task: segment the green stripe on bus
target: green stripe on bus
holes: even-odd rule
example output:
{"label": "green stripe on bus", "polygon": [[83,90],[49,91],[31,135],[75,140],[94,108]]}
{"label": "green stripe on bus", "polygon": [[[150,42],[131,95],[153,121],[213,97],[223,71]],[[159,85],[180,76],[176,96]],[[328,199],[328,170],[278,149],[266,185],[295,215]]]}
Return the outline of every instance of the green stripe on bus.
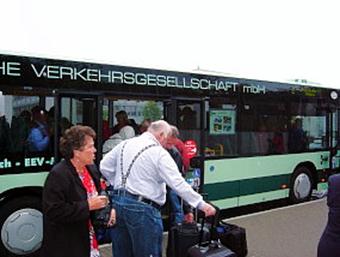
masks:
{"label": "green stripe on bus", "polygon": [[283,184],[288,185],[290,177],[290,174],[284,174],[286,175],[281,175],[266,177],[248,179],[236,181],[221,182],[217,183],[207,184],[204,185],[204,192],[207,193],[207,199],[211,201],[234,197],[247,195],[266,192],[277,190],[279,190]]}
{"label": "green stripe on bus", "polygon": [[26,173],[10,175],[1,175],[0,193],[2,193],[8,190],[17,188],[30,187],[43,187],[45,181],[48,174],[48,172],[41,172],[39,173]]}

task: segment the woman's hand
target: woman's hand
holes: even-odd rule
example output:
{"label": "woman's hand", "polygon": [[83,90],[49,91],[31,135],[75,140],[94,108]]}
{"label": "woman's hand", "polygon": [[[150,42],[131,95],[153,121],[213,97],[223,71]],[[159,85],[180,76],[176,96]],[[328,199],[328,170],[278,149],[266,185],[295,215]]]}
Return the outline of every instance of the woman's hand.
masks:
{"label": "woman's hand", "polygon": [[100,195],[91,198],[86,201],[88,201],[89,209],[90,211],[100,209],[105,207],[109,202],[109,201],[108,197]]}
{"label": "woman's hand", "polygon": [[108,222],[108,227],[114,226],[116,222],[116,213],[115,209],[111,209],[111,213],[110,218]]}

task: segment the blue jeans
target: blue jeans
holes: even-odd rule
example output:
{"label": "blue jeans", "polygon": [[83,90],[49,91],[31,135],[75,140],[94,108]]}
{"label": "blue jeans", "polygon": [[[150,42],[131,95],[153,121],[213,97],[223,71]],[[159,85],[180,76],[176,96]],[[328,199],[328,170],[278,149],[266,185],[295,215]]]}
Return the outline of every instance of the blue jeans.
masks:
{"label": "blue jeans", "polygon": [[111,231],[112,246],[113,257],[162,257],[162,240],[163,226],[160,211],[157,209],[147,204],[122,195],[113,195],[112,198],[113,206],[116,211],[116,224]]}
{"label": "blue jeans", "polygon": [[174,190],[168,188],[168,194],[171,207],[170,215],[171,219],[171,225],[176,225],[174,224],[182,223],[184,219],[184,214],[180,199]]}

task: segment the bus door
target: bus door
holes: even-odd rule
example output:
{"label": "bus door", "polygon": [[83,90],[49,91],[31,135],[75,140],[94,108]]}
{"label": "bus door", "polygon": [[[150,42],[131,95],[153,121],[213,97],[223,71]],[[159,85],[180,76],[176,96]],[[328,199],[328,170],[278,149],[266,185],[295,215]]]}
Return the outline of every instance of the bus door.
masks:
{"label": "bus door", "polygon": [[[192,159],[190,168],[186,178],[189,183],[193,183],[193,186],[199,187],[199,181],[203,181],[204,146],[205,146],[204,138],[205,116],[205,101],[201,99],[184,99],[174,98],[165,102],[165,108],[164,113],[165,119],[171,124],[176,126],[179,131],[179,137],[185,144],[189,158]],[[198,181],[195,177],[200,179]]]}
{"label": "bus door", "polygon": [[330,119],[331,121],[330,127],[331,125],[331,140],[330,145],[332,150],[331,154],[331,158],[330,167],[331,169],[335,169],[333,170],[338,173],[339,172],[340,162],[340,143],[339,141],[340,137],[339,133],[340,121],[340,109],[337,109],[329,115],[331,115]]}
{"label": "bus door", "polygon": [[[54,142],[59,142],[60,137],[66,129],[74,125],[84,125],[89,126],[94,129],[97,135],[95,145],[97,150],[96,157],[97,161],[101,159],[101,152],[102,144],[101,139],[102,135],[101,130],[102,132],[102,108],[100,108],[102,105],[102,97],[98,95],[77,92],[75,93],[66,92],[68,93],[60,93],[57,95],[55,117],[56,122],[54,127],[56,132],[55,135],[56,141]],[[59,161],[60,159],[58,148],[58,145],[55,145],[56,160]]]}

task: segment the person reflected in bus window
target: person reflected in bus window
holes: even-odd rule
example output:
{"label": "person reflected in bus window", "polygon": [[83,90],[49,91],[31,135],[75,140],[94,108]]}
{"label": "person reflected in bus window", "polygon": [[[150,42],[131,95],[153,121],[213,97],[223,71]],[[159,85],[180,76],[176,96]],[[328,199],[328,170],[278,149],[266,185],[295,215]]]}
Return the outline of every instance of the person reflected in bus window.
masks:
{"label": "person reflected in bus window", "polygon": [[185,106],[180,113],[178,126],[182,129],[192,129],[196,128],[196,112],[189,106]]}
{"label": "person reflected in bus window", "polygon": [[12,150],[12,152],[20,153],[24,152],[25,148],[25,144],[29,134],[30,133],[31,115],[30,111],[26,110],[23,110],[18,117],[12,116],[11,129]]}
{"label": "person reflected in bus window", "polygon": [[0,152],[3,153],[7,152],[9,151],[11,146],[10,137],[10,128],[6,118],[5,115],[1,115],[3,116],[0,116]]}
{"label": "person reflected in bus window", "polygon": [[284,141],[282,132],[277,129],[276,130],[272,138],[269,143],[270,143],[270,153],[284,153]]}
{"label": "person reflected in bus window", "polygon": [[328,216],[328,220],[325,228],[319,241],[317,251],[317,257],[338,257],[340,252],[340,224],[339,220],[340,214],[340,174],[336,174],[329,177],[328,182],[327,204],[329,209]]}
{"label": "person reflected in bus window", "polygon": [[[99,190],[101,189],[99,171],[94,164],[96,150],[94,143],[96,135],[92,128],[86,126],[78,125],[66,130],[60,141],[60,151],[64,159],[54,166],[48,175],[44,185],[42,202],[43,208],[43,242],[41,252],[41,257],[69,257],[73,256],[90,257],[100,257],[94,228],[90,219],[92,211],[103,208],[109,203],[109,199],[105,196],[98,195]],[[115,212],[112,208],[109,224],[113,225],[115,221]]]}
{"label": "person reflected in bus window", "polygon": [[151,119],[144,119],[140,125],[139,128],[140,134],[145,133],[143,132],[147,131],[148,127],[149,127],[152,121]]}
{"label": "person reflected in bus window", "polygon": [[135,135],[139,135],[140,134],[139,127],[135,120],[133,119],[129,119],[129,125],[133,127],[135,134]]}
{"label": "person reflected in bus window", "polygon": [[304,150],[306,150],[307,144],[307,139],[302,127],[302,119],[298,118],[297,118],[292,122],[291,127],[289,130],[288,137],[288,146],[289,152],[300,152]]}
{"label": "person reflected in bus window", "polygon": [[256,145],[257,153],[262,154],[267,154],[269,150],[269,139],[267,130],[265,125],[263,124],[262,123],[259,127],[258,131],[256,133]]}
{"label": "person reflected in bus window", "polygon": [[31,112],[32,116],[32,120],[31,129],[27,140],[28,144],[28,151],[31,152],[39,152],[48,150],[49,145],[50,141],[50,135],[49,130],[47,124],[47,120],[46,111],[42,108],[40,106],[36,106],[32,108]]}
{"label": "person reflected in bus window", "polygon": [[46,121],[48,130],[49,138],[49,150],[51,150],[51,152],[54,148],[54,144],[55,128],[55,108],[53,105],[46,114]]}
{"label": "person reflected in bus window", "polygon": [[103,120],[102,129],[102,138],[104,143],[108,138],[109,138],[111,134],[111,130],[109,125],[109,121],[107,120]]}
{"label": "person reflected in bus window", "polygon": [[135,132],[133,128],[130,124],[127,113],[126,112],[122,110],[122,111],[117,112],[115,116],[117,121],[117,123],[113,128],[113,134],[118,133],[119,133],[123,140],[131,138],[135,136]]}
{"label": "person reflected in bus window", "polygon": [[72,127],[72,123],[70,122],[68,118],[64,117],[63,116],[60,120],[59,124],[61,133],[62,136],[68,128]]}

